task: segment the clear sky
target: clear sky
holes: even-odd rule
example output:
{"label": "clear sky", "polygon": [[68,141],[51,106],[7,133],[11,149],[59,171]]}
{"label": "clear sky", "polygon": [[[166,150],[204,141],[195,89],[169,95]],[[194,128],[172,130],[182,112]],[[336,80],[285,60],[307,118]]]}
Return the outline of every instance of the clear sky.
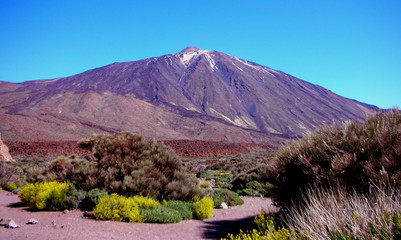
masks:
{"label": "clear sky", "polygon": [[0,80],[14,82],[70,76],[96,67],[100,67],[114,62],[133,61],[177,52],[188,46],[196,46],[205,50],[218,50],[275,69],[280,70],[299,78],[325,87],[342,96],[385,108],[401,105],[401,0],[377,0],[295,0],[227,1],[223,0],[181,1],[148,1],[54,0],[46,1],[0,0]]}

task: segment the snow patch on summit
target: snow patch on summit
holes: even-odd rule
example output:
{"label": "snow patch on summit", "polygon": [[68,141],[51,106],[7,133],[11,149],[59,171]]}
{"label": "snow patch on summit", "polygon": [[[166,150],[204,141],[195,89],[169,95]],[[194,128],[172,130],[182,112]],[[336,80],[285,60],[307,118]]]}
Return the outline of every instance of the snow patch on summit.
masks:
{"label": "snow patch on summit", "polygon": [[196,51],[188,51],[180,52],[177,54],[179,58],[181,63],[186,66],[188,66],[191,61],[196,58],[202,55],[204,55],[210,66],[213,71],[216,69],[218,69],[213,58],[214,56],[215,55],[211,53],[211,51],[196,49]]}
{"label": "snow patch on summit", "polygon": [[199,55],[199,52],[190,52],[186,53],[180,54],[179,58],[182,64],[184,65],[188,65],[188,64],[194,57]]}

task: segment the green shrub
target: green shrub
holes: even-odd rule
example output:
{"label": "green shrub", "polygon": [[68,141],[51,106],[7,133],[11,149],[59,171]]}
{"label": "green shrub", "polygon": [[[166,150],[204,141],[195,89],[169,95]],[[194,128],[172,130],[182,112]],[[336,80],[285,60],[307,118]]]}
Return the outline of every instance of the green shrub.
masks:
{"label": "green shrub", "polygon": [[144,216],[146,222],[151,223],[177,223],[181,221],[182,220],[182,216],[180,212],[171,208],[169,208],[163,205],[159,205],[159,206],[152,208],[147,208],[143,209],[143,208],[140,209],[140,213]]}
{"label": "green shrub", "polygon": [[212,196],[214,204],[214,207],[218,207],[223,202],[227,203],[230,206],[242,205],[244,202],[239,196],[238,194],[227,189],[219,189],[214,191]]}
{"label": "green shrub", "polygon": [[72,184],[60,183],[56,181],[50,182],[43,182],[33,183],[26,186],[22,189],[19,197],[22,203],[26,204],[34,209],[41,210],[62,210],[71,208],[75,208],[80,200],[81,195],[75,189]]}
{"label": "green shrub", "polygon": [[124,221],[129,222],[144,222],[144,217],[140,214],[138,205],[136,203],[132,198],[128,198],[115,194],[110,194],[112,195],[100,198],[99,203],[93,210],[96,219],[102,220]]}
{"label": "green shrub", "polygon": [[[203,196],[203,191],[198,187],[196,179],[190,177],[185,170],[181,161],[170,148],[152,141],[146,141],[143,137],[126,132],[117,134],[109,136],[101,135],[94,135],[92,138],[83,140],[79,143],[80,147],[93,151],[93,158],[91,162],[96,162],[96,166],[86,163],[86,168],[90,169],[85,172],[82,168],[74,174],[70,174],[71,169],[66,162],[65,173],[61,176],[81,176],[84,180],[86,174],[95,175],[96,183],[96,187],[104,189],[112,193],[116,193],[127,196],[142,195],[151,197],[158,200],[171,199],[189,200],[196,196]],[[75,180],[70,180],[75,183]]]}
{"label": "green shrub", "polygon": [[194,200],[192,204],[192,205],[194,216],[197,219],[206,219],[212,217],[213,211],[214,206],[212,198],[208,197],[203,197],[202,199],[196,198]]}
{"label": "green shrub", "polygon": [[188,202],[181,201],[177,200],[171,200],[166,203],[166,207],[172,209],[173,209],[179,212],[182,218],[182,220],[189,220],[193,218],[193,214],[191,208],[191,204]]}
{"label": "green shrub", "polygon": [[84,211],[92,211],[95,206],[99,203],[100,198],[108,196],[108,194],[106,191],[96,188],[97,189],[93,189],[86,193],[84,198],[79,204],[79,208]]}
{"label": "green shrub", "polygon": [[277,178],[275,184],[279,187],[275,193],[275,202],[280,205],[291,205],[294,201],[299,200],[305,189],[317,183],[326,187],[339,184],[347,186],[361,193],[368,193],[371,181],[377,185],[390,184],[398,187],[401,186],[401,141],[401,110],[392,109],[367,118],[364,124],[360,124],[353,122],[346,122],[341,125],[332,125],[324,127],[312,134],[306,136],[279,151],[277,156],[278,162],[276,174]]}

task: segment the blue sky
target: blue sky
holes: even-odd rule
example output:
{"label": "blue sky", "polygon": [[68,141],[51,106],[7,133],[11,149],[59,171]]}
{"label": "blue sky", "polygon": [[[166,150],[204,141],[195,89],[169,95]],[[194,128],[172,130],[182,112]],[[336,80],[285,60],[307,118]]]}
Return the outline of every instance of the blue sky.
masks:
{"label": "blue sky", "polygon": [[199,1],[105,1],[97,0],[73,1],[45,1],[1,0],[0,7],[0,80],[14,82],[70,76],[96,67],[100,67],[114,62],[133,61],[177,52],[188,46],[197,46],[202,49],[220,51],[282,71],[312,83],[318,84],[342,96],[385,108],[401,105],[401,1],[378,1],[331,0],[307,1],[298,0],[250,1],[221,0]]}

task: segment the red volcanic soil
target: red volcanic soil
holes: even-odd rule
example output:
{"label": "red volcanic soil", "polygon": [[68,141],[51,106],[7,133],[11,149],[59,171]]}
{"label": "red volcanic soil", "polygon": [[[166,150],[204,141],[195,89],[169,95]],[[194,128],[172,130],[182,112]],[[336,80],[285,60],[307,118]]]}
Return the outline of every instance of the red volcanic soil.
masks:
{"label": "red volcanic soil", "polygon": [[164,144],[171,147],[175,151],[177,155],[187,158],[198,157],[213,157],[233,155],[243,153],[249,152],[255,150],[277,150],[277,148],[275,147],[260,144],[234,143],[211,142],[196,140],[171,140],[167,141],[163,141]]}
{"label": "red volcanic soil", "polygon": [[[167,141],[161,141],[166,145],[171,147],[175,151],[177,155],[185,158],[202,157],[213,157],[233,155],[249,152],[255,150],[276,150],[276,148],[271,146],[258,144],[245,144],[233,143],[211,142],[201,141],[195,140],[191,141],[187,140],[169,140]],[[29,160],[34,159],[39,160],[43,159],[50,160],[60,156],[69,156],[73,155],[82,157],[89,156],[91,153],[78,147],[76,141],[59,141],[57,142],[8,142],[4,143],[9,147],[10,154],[17,160]]]}

